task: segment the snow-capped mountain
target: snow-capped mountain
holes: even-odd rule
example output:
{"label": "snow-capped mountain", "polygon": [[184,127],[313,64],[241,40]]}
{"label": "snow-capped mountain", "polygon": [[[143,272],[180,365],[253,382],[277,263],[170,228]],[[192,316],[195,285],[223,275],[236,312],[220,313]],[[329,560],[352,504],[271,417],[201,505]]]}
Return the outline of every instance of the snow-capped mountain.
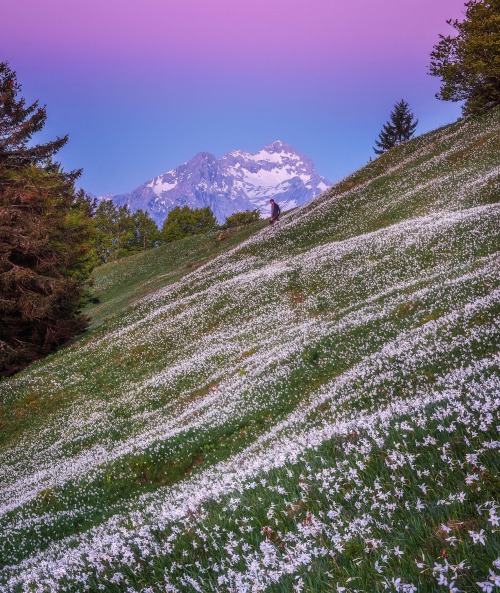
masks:
{"label": "snow-capped mountain", "polygon": [[257,153],[234,151],[218,159],[210,153],[200,153],[188,162],[149,181],[127,194],[116,195],[111,198],[117,205],[127,204],[133,212],[138,209],[147,210],[160,226],[172,207],[187,205],[193,208],[210,207],[220,223],[228,216],[237,211],[258,208],[264,217],[269,215],[269,199],[273,198],[286,210],[303,204],[326,189],[331,183],[317,173],[311,160],[280,140],[265,147]]}

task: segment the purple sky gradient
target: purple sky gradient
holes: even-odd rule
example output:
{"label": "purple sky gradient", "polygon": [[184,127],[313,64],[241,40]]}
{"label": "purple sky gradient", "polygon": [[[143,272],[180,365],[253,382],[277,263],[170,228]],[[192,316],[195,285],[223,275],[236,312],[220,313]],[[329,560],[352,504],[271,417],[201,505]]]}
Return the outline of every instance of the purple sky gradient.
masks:
{"label": "purple sky gradient", "polygon": [[463,0],[196,0],[63,0],[19,0],[4,5],[0,57],[16,70],[27,100],[38,99],[48,107],[48,124],[40,138],[69,133],[70,141],[59,157],[66,169],[84,167],[81,184],[93,193],[124,192],[192,157],[196,152],[209,151],[219,156],[233,149],[256,150],[275,139],[285,140],[312,158],[320,173],[335,181],[365,163],[372,154],[373,141],[396,101],[405,97],[420,120],[419,133],[456,119],[460,114],[460,105],[439,102],[433,97],[440,83],[426,74],[430,52],[440,33],[451,32],[445,21],[463,14]]}

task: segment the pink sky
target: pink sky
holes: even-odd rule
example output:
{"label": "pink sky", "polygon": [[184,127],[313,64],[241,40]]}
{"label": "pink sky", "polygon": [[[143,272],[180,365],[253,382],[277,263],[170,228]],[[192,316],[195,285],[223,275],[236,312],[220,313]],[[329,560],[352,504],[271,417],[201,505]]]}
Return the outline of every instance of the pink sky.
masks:
{"label": "pink sky", "polygon": [[275,71],[294,72],[301,68],[340,66],[346,60],[353,64],[370,64],[381,58],[394,59],[393,50],[397,47],[399,56],[413,54],[424,44],[432,44],[437,39],[436,22],[440,22],[442,31],[446,30],[445,19],[458,14],[464,3],[456,0],[306,0],[142,0],[138,1],[108,0],[19,0],[4,4],[2,19],[10,25],[3,28],[1,46],[36,60],[49,58],[59,63],[80,62],[122,64],[126,60],[152,68],[168,68],[172,66],[201,67],[213,61],[228,73],[229,68],[250,68],[271,74]]}
{"label": "pink sky", "polygon": [[[156,174],[201,150],[220,151],[232,148],[255,149],[279,136],[320,161],[326,148],[322,130],[338,131],[334,117],[346,118],[346,110],[372,106],[372,123],[365,127],[369,140],[395,102],[403,97],[421,109],[430,109],[437,82],[426,75],[429,53],[439,34],[449,32],[445,20],[463,13],[463,0],[175,0],[20,0],[3,4],[0,57],[16,69],[29,98],[38,98],[50,108],[56,133],[70,132],[72,142],[78,143],[69,159],[71,166],[77,154],[90,180],[95,169],[94,156],[86,153],[86,142],[96,151],[95,145],[105,141],[121,127],[116,118],[121,114],[125,123],[137,117],[138,142],[158,151],[159,139],[153,136],[165,111],[204,122],[203,115],[211,114],[203,134],[198,125],[190,143],[184,134],[170,138],[160,160],[151,153],[149,160],[161,169]],[[307,132],[307,116],[323,108],[325,119]],[[108,168],[111,180],[123,158],[123,150],[117,149],[116,164]],[[332,167],[319,171],[332,178],[348,171]],[[438,119],[443,106],[437,106],[434,114],[429,113],[429,122]],[[262,124],[268,110],[275,110],[277,116]],[[148,171],[143,167],[137,170],[137,185]],[[95,128],[94,143],[87,133],[92,122]],[[104,170],[91,183],[93,190],[104,175]],[[147,159],[138,154],[139,146],[134,155],[135,162]],[[144,128],[152,131],[150,136],[141,135]],[[343,168],[355,166],[353,158]],[[115,144],[124,144],[118,133]],[[287,121],[281,115],[291,112]],[[333,153],[336,140],[331,138]]]}

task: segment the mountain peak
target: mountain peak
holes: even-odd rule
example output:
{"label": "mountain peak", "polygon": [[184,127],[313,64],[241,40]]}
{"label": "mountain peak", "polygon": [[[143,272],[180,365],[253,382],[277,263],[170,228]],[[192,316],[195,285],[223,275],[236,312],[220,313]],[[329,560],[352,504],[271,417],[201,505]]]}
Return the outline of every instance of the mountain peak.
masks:
{"label": "mountain peak", "polygon": [[212,153],[208,152],[199,152],[191,159],[187,162],[192,163],[207,162],[212,163],[217,161],[217,158]]}
{"label": "mountain peak", "polygon": [[262,150],[271,153],[279,153],[284,152],[298,154],[297,150],[289,144],[280,140],[277,140],[265,146]]}
{"label": "mountain peak", "polygon": [[126,204],[134,211],[140,208],[149,212],[160,225],[171,209],[177,205],[188,205],[192,208],[210,207],[219,222],[223,222],[226,217],[237,211],[259,209],[264,217],[268,215],[270,197],[276,199],[283,211],[303,204],[326,189],[330,183],[317,173],[311,160],[281,140],[277,140],[255,153],[233,151],[219,159],[209,152],[200,152],[186,163],[151,180],[129,193],[114,197],[113,201],[119,205]]}

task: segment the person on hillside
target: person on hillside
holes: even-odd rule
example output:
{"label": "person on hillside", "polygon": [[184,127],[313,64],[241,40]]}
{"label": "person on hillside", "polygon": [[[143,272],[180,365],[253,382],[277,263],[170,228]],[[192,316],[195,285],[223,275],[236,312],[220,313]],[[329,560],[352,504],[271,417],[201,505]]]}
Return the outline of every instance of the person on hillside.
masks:
{"label": "person on hillside", "polygon": [[279,206],[273,199],[270,200],[271,210],[271,217],[269,221],[269,224],[274,224],[274,222],[278,220],[281,213],[281,210]]}

